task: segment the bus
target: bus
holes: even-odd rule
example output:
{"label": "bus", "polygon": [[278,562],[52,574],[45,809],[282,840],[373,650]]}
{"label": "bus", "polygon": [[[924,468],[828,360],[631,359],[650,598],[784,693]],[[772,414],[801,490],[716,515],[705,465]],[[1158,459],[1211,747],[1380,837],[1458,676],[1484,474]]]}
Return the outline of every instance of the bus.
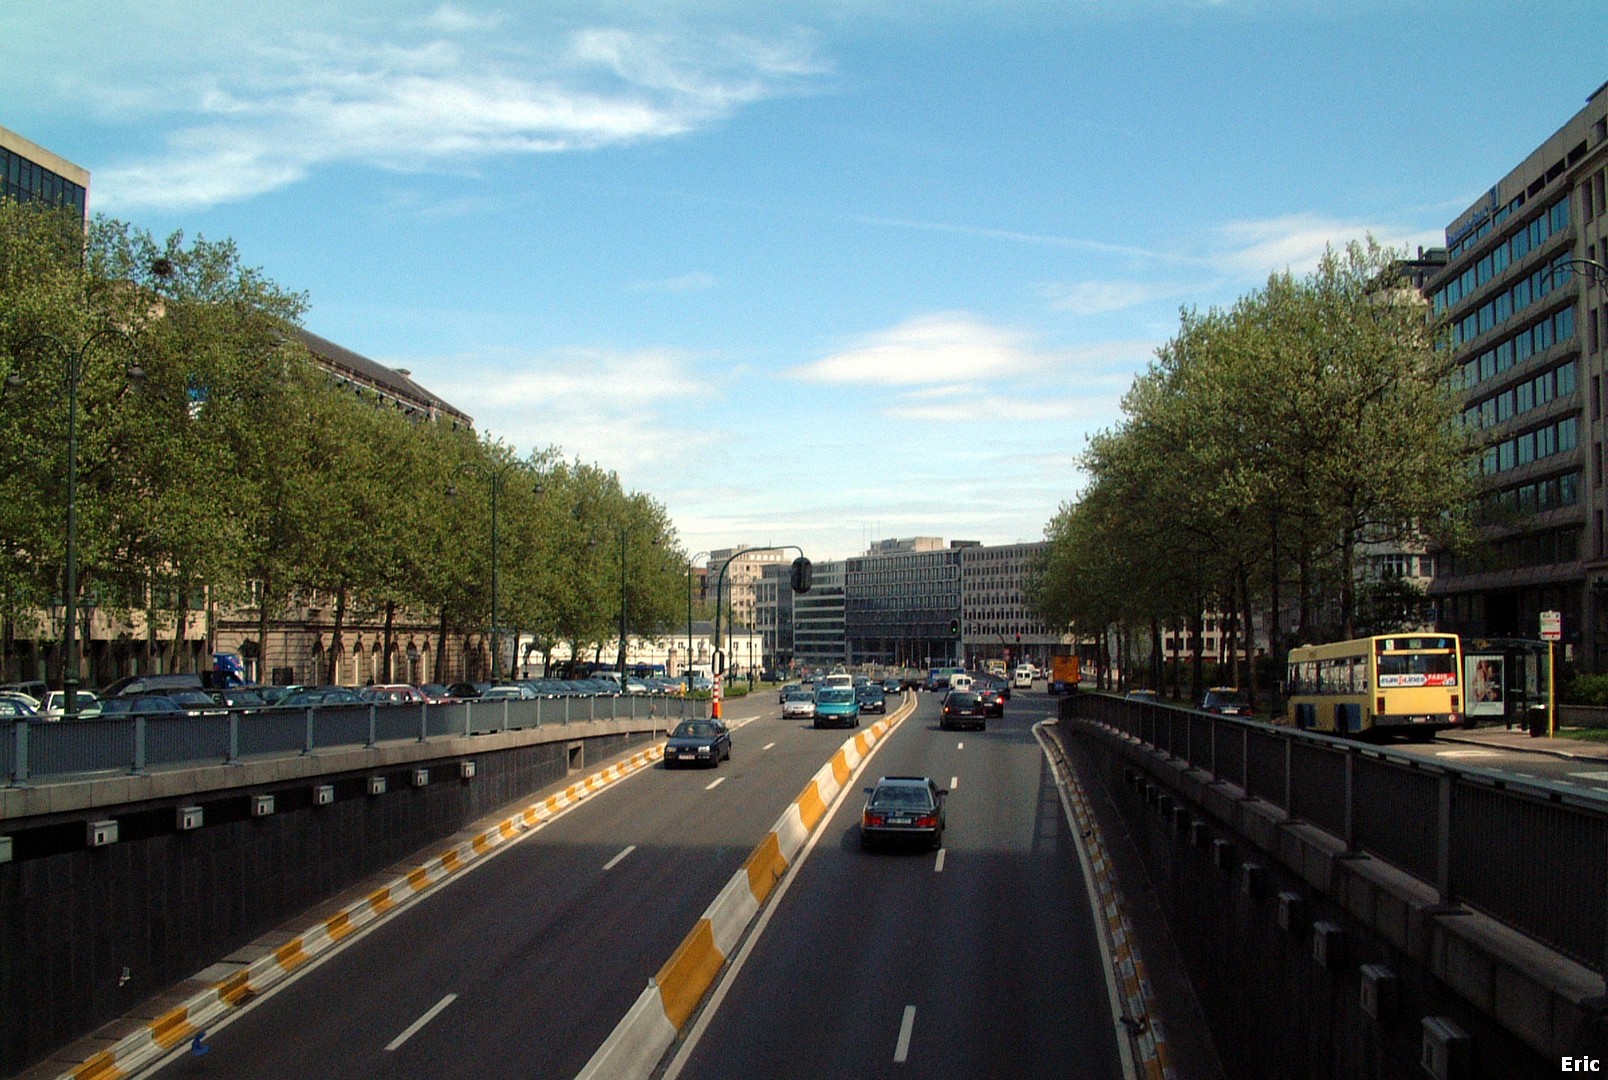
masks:
{"label": "bus", "polygon": [[1455,634],[1418,632],[1383,635],[1335,643],[1292,648],[1288,655],[1286,690],[1289,705],[1280,722],[1302,729],[1376,740],[1400,735],[1411,741],[1428,741],[1437,731],[1463,726],[1465,715],[1465,689],[1461,684],[1461,643]]}

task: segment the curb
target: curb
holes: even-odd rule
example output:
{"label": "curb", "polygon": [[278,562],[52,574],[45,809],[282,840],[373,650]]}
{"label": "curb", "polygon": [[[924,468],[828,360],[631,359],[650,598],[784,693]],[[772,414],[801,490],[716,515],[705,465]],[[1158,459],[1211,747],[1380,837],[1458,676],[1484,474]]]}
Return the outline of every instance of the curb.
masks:
{"label": "curb", "polygon": [[850,777],[877,744],[916,710],[914,695],[894,713],[847,740],[804,787],[738,871],[730,879],[618,1025],[577,1076],[577,1080],[599,1080],[649,1076],[700,1005],[749,926]]}
{"label": "curb", "polygon": [[365,925],[445,881],[504,844],[608,786],[661,759],[663,742],[568,786],[563,792],[536,802],[357,901],[217,983],[59,1075],[58,1080],[119,1080],[173,1050],[181,1043],[204,1036],[208,1025],[270,988]]}
{"label": "curb", "polygon": [[1556,749],[1550,747],[1526,745],[1509,745],[1466,736],[1450,735],[1445,732],[1439,732],[1435,741],[1522,753],[1539,754],[1564,760],[1608,762],[1608,755],[1576,752]]}
{"label": "curb", "polygon": [[1046,723],[1033,725],[1074,818],[1075,840],[1088,874],[1091,898],[1096,900],[1094,924],[1102,937],[1123,1012],[1120,1018],[1146,1080],[1173,1080],[1176,1074],[1161,1025],[1154,1015],[1152,986],[1135,942],[1131,925],[1122,911],[1122,899],[1099,830],[1084,794],[1058,742],[1039,731]]}

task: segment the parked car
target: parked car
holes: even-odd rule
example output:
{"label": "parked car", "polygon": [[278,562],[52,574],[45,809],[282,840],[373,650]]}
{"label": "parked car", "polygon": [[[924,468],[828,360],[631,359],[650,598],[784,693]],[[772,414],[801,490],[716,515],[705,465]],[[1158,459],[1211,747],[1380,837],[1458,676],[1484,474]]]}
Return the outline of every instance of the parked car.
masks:
{"label": "parked car", "polygon": [[429,704],[439,704],[451,702],[457,700],[445,684],[433,683],[427,683],[421,685],[418,689]]}
{"label": "parked car", "polygon": [[953,690],[946,695],[943,701],[940,719],[940,729],[947,730],[964,726],[986,731],[988,709],[979,693],[967,690]]}
{"label": "parked car", "polygon": [[168,716],[179,717],[188,715],[185,709],[165,695],[147,694],[134,694],[102,699],[102,717],[125,715]]}
{"label": "parked car", "polygon": [[1208,690],[1199,706],[1202,711],[1226,716],[1239,716],[1248,717],[1252,716],[1252,710],[1241,691],[1236,688],[1226,687],[1216,687]]}
{"label": "parked car", "polygon": [[100,697],[105,698],[134,694],[147,694],[166,695],[175,691],[186,690],[201,691],[217,688],[227,688],[243,685],[243,681],[231,671],[203,671],[199,672],[183,672],[126,676],[109,684],[100,691]]}
{"label": "parked car", "polygon": [[535,691],[525,686],[518,684],[497,684],[486,688],[480,695],[477,701],[511,700],[530,700],[537,697]]}
{"label": "parked car", "polygon": [[1126,692],[1125,699],[1130,701],[1149,702],[1155,702],[1159,700],[1158,696],[1156,691],[1151,689],[1134,689]]}
{"label": "parked car", "polygon": [[256,688],[241,687],[227,690],[213,690],[208,692],[214,701],[228,709],[246,712],[256,712],[267,706],[266,700]]}
{"label": "parked car", "polygon": [[256,688],[265,703],[271,706],[277,704],[285,697],[295,693],[310,688],[299,684],[289,685],[269,685]]}
{"label": "parked car", "polygon": [[0,690],[0,699],[12,700],[25,705],[30,709],[37,712],[41,709],[42,700],[22,691],[12,690]]}
{"label": "parked car", "polygon": [[303,689],[282,698],[274,705],[277,709],[354,705],[367,704],[357,691],[347,687],[328,686]]}
{"label": "parked car", "polygon": [[365,687],[359,692],[363,699],[376,704],[422,704],[428,701],[426,695],[419,689],[407,684],[379,684]]}
{"label": "parked car", "polygon": [[26,680],[22,681],[0,684],[0,691],[15,692],[24,694],[36,701],[42,701],[49,690],[48,684],[41,680]]}
{"label": "parked car", "polygon": [[176,690],[163,696],[165,696],[181,707],[187,715],[194,717],[226,714],[226,708],[215,701],[211,695],[201,690]]}
{"label": "parked car", "polygon": [[[65,692],[58,691],[46,691],[44,698],[40,701],[36,711],[46,720],[62,720],[65,714]],[[101,715],[101,704],[99,699],[93,692],[81,689],[76,692],[77,715],[82,719],[91,719]]]}
{"label": "parked car", "polygon": [[0,720],[34,720],[43,719],[38,712],[29,706],[18,696],[0,697]]}
{"label": "parked car", "polygon": [[814,719],[816,709],[814,695],[810,690],[798,689],[787,694],[782,703],[782,719],[795,718]]}
{"label": "parked car", "polygon": [[869,713],[886,714],[886,698],[884,690],[880,685],[873,683],[867,683],[857,687],[855,691],[857,702],[862,713]]}
{"label": "parked car", "polygon": [[945,802],[946,791],[929,778],[912,776],[889,776],[880,778],[875,786],[864,789],[869,796],[862,813],[861,847],[868,850],[876,843],[886,841],[924,841],[933,849],[941,848],[946,823]]}
{"label": "parked car", "polygon": [[731,741],[729,731],[724,724],[713,720],[688,720],[677,725],[668,738],[664,752],[664,766],[669,768],[682,763],[708,764],[718,768],[720,760],[731,758]]}

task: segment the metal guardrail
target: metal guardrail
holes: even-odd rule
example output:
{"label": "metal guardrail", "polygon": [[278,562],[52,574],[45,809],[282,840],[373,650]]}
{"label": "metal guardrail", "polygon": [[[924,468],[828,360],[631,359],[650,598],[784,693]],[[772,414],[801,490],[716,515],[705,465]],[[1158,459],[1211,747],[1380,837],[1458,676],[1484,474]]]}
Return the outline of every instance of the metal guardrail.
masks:
{"label": "metal guardrail", "polygon": [[143,773],[150,769],[230,763],[250,759],[305,755],[324,750],[527,729],[592,720],[665,718],[666,722],[707,715],[708,702],[674,697],[626,695],[522,700],[467,701],[441,705],[379,704],[280,710],[233,710],[221,714],[197,716],[124,716],[60,722],[12,721],[0,733],[0,773],[12,787],[45,779],[108,772]]}
{"label": "metal guardrail", "polygon": [[1343,840],[1348,849],[1376,857],[1434,888],[1441,904],[1476,909],[1604,976],[1608,969],[1608,798],[1555,784],[1472,767],[1451,767],[1390,749],[1254,721],[1208,715],[1186,708],[1084,692],[1062,700],[1062,715],[1090,720],[1151,746]]}

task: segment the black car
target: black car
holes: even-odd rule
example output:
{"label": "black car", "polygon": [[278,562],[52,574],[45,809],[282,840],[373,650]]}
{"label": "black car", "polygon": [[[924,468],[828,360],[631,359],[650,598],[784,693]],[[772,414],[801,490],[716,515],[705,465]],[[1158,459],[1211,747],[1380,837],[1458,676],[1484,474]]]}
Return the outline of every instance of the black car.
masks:
{"label": "black car", "polygon": [[884,688],[874,683],[866,683],[856,688],[855,693],[862,713],[874,712],[880,714],[886,714],[886,701]]}
{"label": "black car", "polygon": [[882,686],[885,696],[892,696],[901,694],[905,687],[904,681],[897,678],[890,678],[883,681]]}
{"label": "black car", "polygon": [[947,791],[938,787],[929,777],[890,776],[880,778],[875,787],[866,788],[869,798],[862,812],[861,847],[868,850],[880,841],[925,841],[933,850],[942,847],[946,820],[944,801]]}
{"label": "black car", "polygon": [[944,698],[940,720],[940,726],[943,731],[959,727],[971,727],[981,730],[986,730],[988,710],[981,695],[973,691],[954,690],[949,692]]}
{"label": "black car", "polygon": [[1005,701],[1009,693],[996,685],[986,685],[978,684],[973,691],[982,699],[986,715],[1003,718]]}
{"label": "black car", "polygon": [[1253,715],[1251,707],[1244,696],[1237,688],[1223,687],[1215,687],[1207,691],[1199,708],[1203,711],[1220,715],[1249,717]]}
{"label": "black car", "polygon": [[714,720],[688,720],[681,723],[673,730],[665,746],[663,760],[665,767],[670,768],[682,764],[706,764],[717,768],[722,759],[731,760],[731,742],[729,731],[724,724]]}

